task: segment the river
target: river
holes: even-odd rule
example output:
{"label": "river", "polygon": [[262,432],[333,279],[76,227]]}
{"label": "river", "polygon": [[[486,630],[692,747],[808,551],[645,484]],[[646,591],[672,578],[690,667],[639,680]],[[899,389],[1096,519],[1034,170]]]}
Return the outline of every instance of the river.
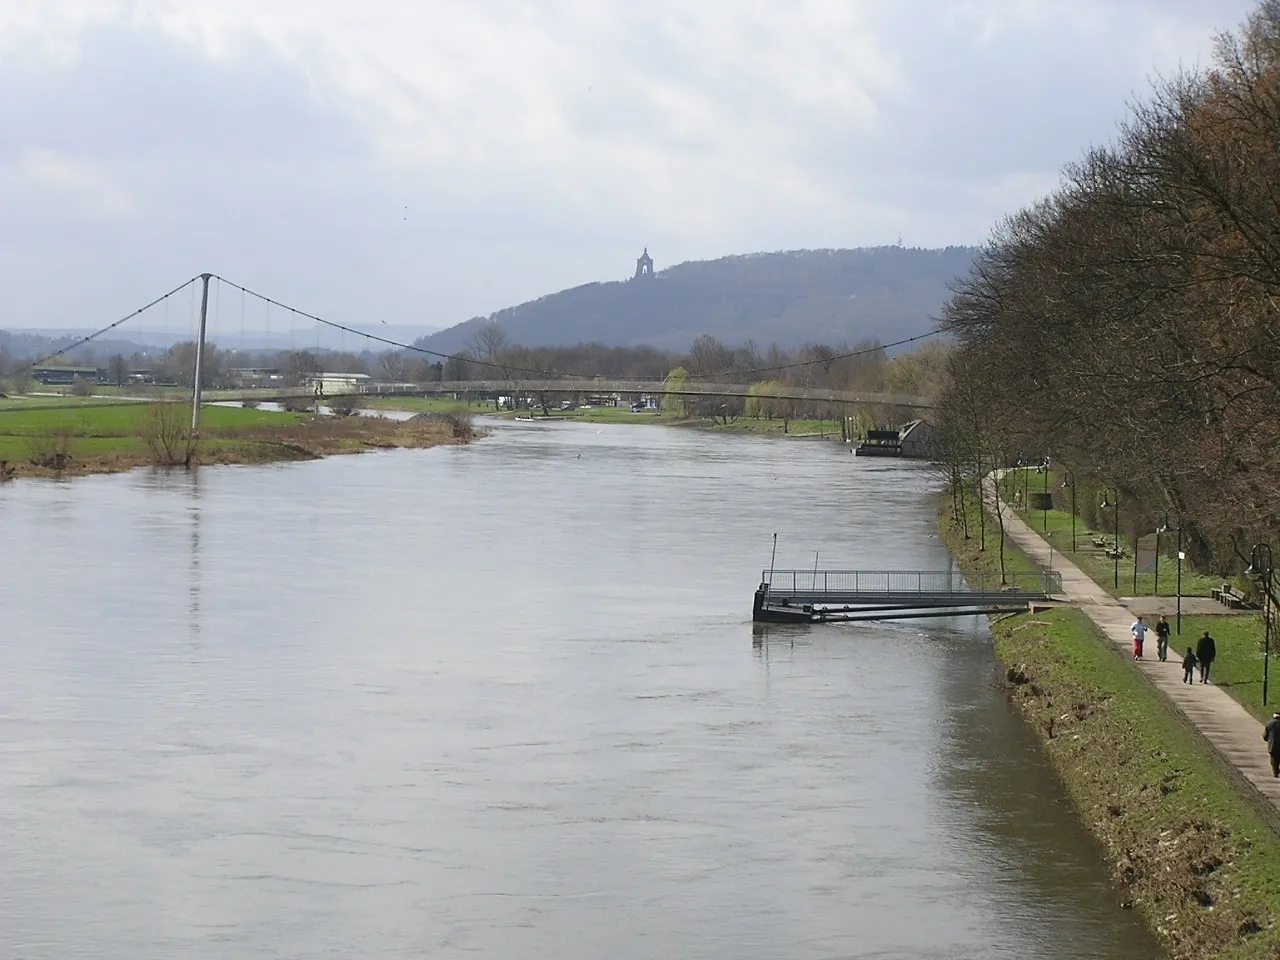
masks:
{"label": "river", "polygon": [[1107,884],[1099,853],[1074,818],[1035,743],[999,690],[985,628],[959,620],[752,630],[751,597],[778,531],[778,565],[864,568],[944,568],[949,559],[933,528],[932,477],[920,464],[854,459],[841,445],[720,436],[652,427],[501,423],[489,439],[464,447],[389,452],[290,464],[14,482],[0,487],[0,853],[0,956],[25,960],[219,958],[594,958],[1150,960],[1161,954]]}

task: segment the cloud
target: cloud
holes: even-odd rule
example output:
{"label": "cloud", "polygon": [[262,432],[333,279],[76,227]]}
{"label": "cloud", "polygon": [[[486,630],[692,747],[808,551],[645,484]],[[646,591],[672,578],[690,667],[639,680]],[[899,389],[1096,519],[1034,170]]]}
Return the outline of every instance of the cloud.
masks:
{"label": "cloud", "polygon": [[11,1],[0,9],[0,184],[8,213],[0,232],[0,270],[20,270],[0,325],[16,314],[59,325],[90,317],[108,301],[127,308],[183,277],[210,268],[325,314],[445,324],[579,282],[625,275],[645,243],[660,262],[787,247],[979,242],[997,218],[1053,187],[1061,166],[1106,137],[1152,74],[1205,58],[1213,32],[1236,25],[1251,2],[1177,2],[867,0],[589,2],[585,0],[367,1],[227,0],[205,5],[176,0]]}

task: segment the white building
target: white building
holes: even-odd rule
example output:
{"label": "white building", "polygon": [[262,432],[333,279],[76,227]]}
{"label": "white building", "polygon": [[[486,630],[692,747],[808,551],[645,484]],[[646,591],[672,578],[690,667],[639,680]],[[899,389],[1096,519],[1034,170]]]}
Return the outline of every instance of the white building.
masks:
{"label": "white building", "polygon": [[306,385],[321,396],[331,396],[364,392],[371,378],[368,374],[352,373],[323,372],[318,374],[307,376]]}

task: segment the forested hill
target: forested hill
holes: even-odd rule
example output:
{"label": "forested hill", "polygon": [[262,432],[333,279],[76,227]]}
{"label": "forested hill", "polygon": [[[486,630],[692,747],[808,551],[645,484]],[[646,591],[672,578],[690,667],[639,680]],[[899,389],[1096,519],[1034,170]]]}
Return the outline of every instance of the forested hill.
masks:
{"label": "forested hill", "polygon": [[976,248],[914,249],[893,246],[861,249],[794,251],[733,256],[711,261],[686,262],[658,272],[651,278],[586,284],[462,323],[417,341],[429,349],[452,353],[468,348],[478,330],[490,323],[500,324],[511,343],[532,347],[598,342],[610,346],[649,345],[668,350],[686,350],[698,335],[708,334],[732,346],[752,340],[762,348],[774,344],[791,348],[808,343],[840,344],[872,339],[889,342],[932,329],[949,295],[948,283],[968,273]]}

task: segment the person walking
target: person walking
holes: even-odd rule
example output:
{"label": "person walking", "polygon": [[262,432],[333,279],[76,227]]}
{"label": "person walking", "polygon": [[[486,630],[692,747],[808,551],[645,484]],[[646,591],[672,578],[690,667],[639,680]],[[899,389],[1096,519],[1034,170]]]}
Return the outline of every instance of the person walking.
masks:
{"label": "person walking", "polygon": [[1202,637],[1198,640],[1195,651],[1196,658],[1199,666],[1201,683],[1208,683],[1212,663],[1216,656],[1216,644],[1209,631],[1205,630]]}
{"label": "person walking", "polygon": [[1157,647],[1158,657],[1161,662],[1166,662],[1168,657],[1168,650],[1170,635],[1170,626],[1165,616],[1161,614],[1155,628],[1157,639]]}
{"label": "person walking", "polygon": [[1192,649],[1189,647],[1183,660],[1182,663],[1184,673],[1182,681],[1189,684],[1194,683],[1194,673],[1197,662],[1196,656]]}
{"label": "person walking", "polygon": [[1269,758],[1273,777],[1280,778],[1280,712],[1276,712],[1264,728],[1263,739],[1268,745]]}
{"label": "person walking", "polygon": [[1133,641],[1133,660],[1142,660],[1145,635],[1149,628],[1145,622],[1143,617],[1140,615],[1131,627],[1131,633]]}

